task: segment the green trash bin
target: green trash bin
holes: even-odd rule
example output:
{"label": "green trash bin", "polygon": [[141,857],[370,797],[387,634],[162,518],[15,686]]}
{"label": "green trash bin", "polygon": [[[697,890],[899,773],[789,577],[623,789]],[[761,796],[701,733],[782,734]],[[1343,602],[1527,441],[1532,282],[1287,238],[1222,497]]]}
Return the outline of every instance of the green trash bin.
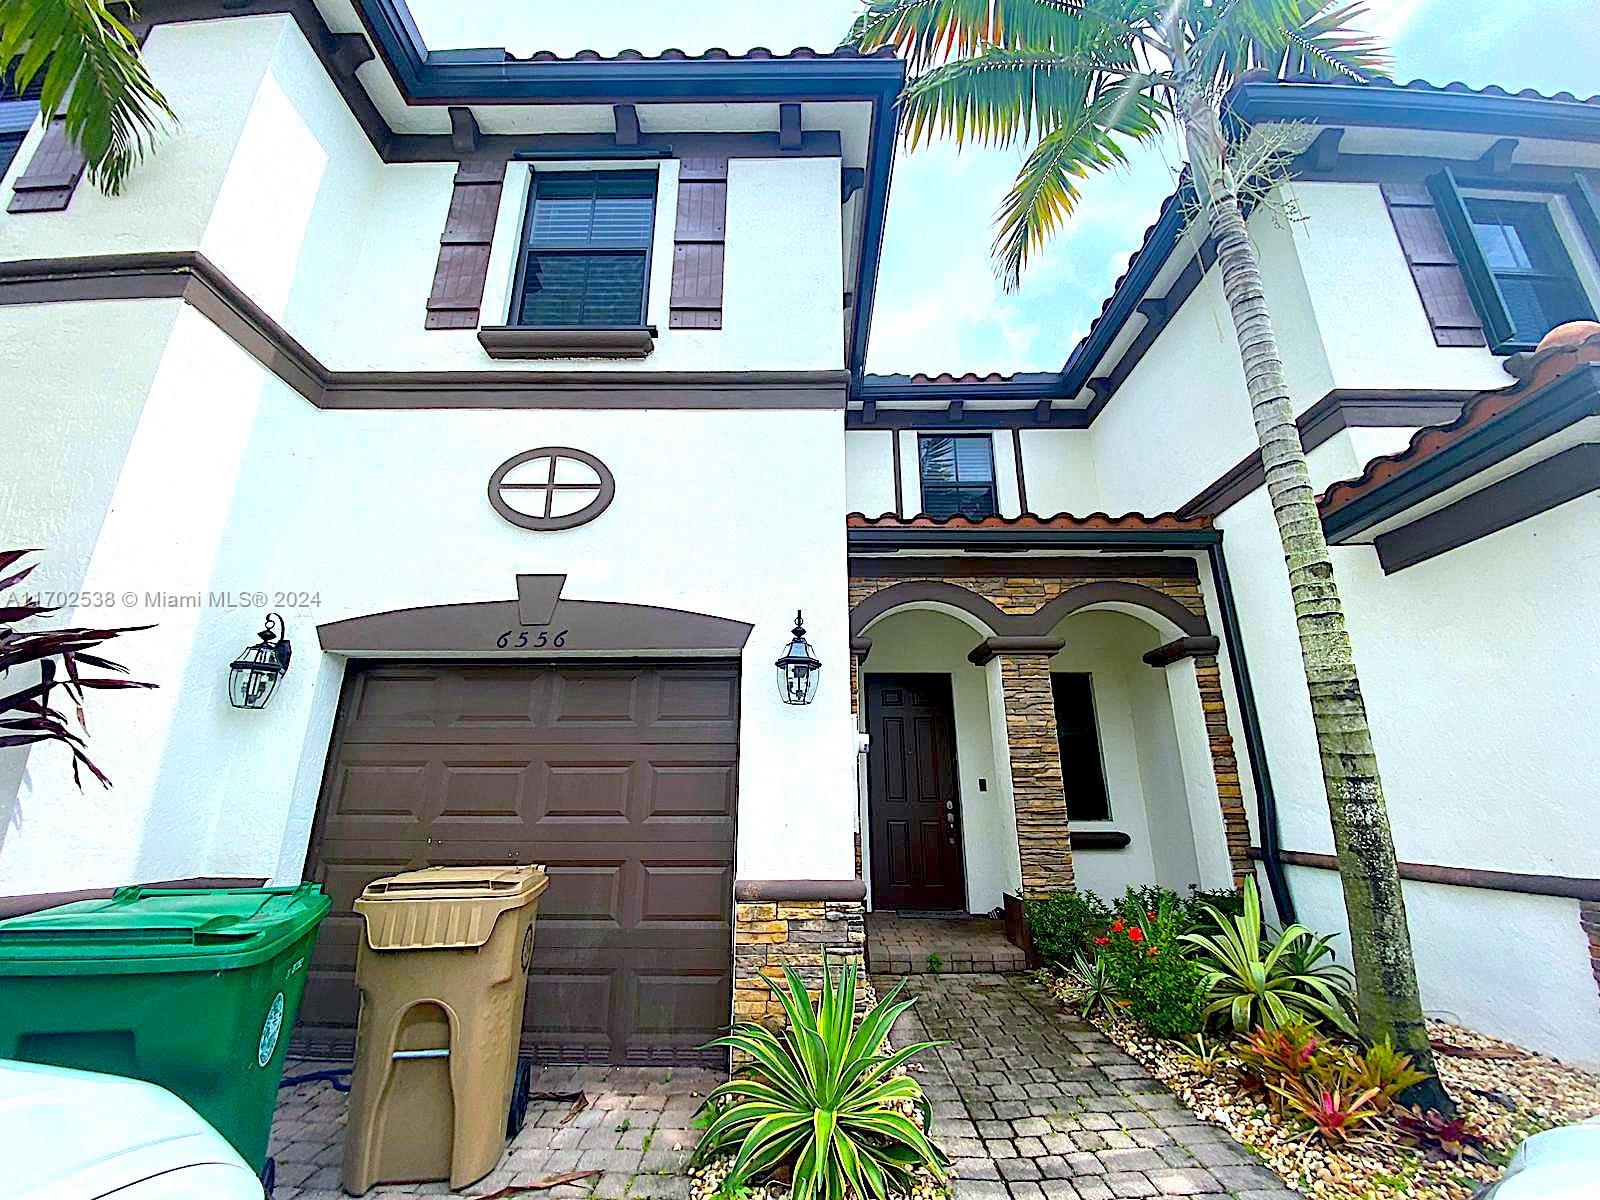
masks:
{"label": "green trash bin", "polygon": [[205,1118],[259,1171],[265,1169],[270,1130],[288,1041],[302,995],[310,952],[330,902],[316,883],[287,888],[121,889],[108,899],[82,901],[0,922],[0,1057],[140,1078],[169,1088]]}

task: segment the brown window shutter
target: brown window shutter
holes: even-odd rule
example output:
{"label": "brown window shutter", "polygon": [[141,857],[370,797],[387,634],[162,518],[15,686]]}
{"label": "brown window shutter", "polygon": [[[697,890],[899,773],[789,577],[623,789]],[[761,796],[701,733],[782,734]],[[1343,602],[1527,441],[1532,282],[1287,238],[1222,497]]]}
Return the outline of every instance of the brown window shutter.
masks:
{"label": "brown window shutter", "polygon": [[1382,192],[1437,344],[1452,347],[1480,347],[1488,345],[1479,315],[1475,309],[1455,254],[1450,245],[1427,187],[1422,183],[1384,182]]}
{"label": "brown window shutter", "polygon": [[64,118],[58,117],[50,122],[32,158],[23,172],[14,182],[8,213],[20,213],[65,210],[86,166],[86,159],[67,137]]}
{"label": "brown window shutter", "polygon": [[689,156],[680,161],[670,318],[670,328],[721,329],[722,322],[727,193],[727,158],[711,156]]}
{"label": "brown window shutter", "polygon": [[460,163],[456,174],[446,224],[440,240],[440,250],[434,281],[427,305],[425,329],[475,329],[478,325],[494,230],[498,214],[505,173],[505,162]]}

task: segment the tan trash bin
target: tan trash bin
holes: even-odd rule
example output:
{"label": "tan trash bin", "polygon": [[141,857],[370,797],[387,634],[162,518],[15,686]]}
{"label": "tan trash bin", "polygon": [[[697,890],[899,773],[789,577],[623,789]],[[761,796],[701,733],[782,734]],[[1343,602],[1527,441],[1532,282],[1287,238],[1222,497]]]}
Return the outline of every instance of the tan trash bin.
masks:
{"label": "tan trash bin", "polygon": [[354,904],[366,927],[358,948],[356,975],[361,1004],[343,1167],[345,1189],[360,1196],[377,1183],[448,1180],[452,1188],[462,1188],[492,1171],[505,1149],[508,1107],[515,1077],[538,898],[549,884],[542,866],[428,868],[374,881]]}

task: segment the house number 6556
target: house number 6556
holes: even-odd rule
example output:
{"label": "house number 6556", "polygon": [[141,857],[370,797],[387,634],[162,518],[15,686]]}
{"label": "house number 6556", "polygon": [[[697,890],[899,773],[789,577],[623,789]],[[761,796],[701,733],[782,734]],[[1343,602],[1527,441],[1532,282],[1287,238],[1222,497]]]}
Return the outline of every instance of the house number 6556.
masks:
{"label": "house number 6556", "polygon": [[527,630],[508,630],[501,634],[495,643],[499,649],[556,648],[564,648],[570,630],[563,629],[552,636],[547,630],[541,630],[530,636]]}

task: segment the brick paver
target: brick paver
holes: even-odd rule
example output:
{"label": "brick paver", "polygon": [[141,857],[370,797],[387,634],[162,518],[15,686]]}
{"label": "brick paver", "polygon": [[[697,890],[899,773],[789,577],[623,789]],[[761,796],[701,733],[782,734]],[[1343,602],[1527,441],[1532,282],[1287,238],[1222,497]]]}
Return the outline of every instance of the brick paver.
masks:
{"label": "brick paver", "polygon": [[[894,1030],[895,1045],[934,1038],[952,1043],[922,1056],[919,1079],[932,1105],[935,1135],[954,1160],[958,1173],[957,1200],[1110,1200],[1176,1196],[1254,1200],[1295,1200],[1296,1195],[1218,1127],[1201,1120],[1105,1037],[1062,1007],[1028,974],[909,976],[906,994],[919,1001]],[[879,980],[880,995],[896,981]]]}
{"label": "brick paver", "polygon": [[900,916],[893,912],[875,912],[866,916],[868,962],[874,974],[954,973],[989,973],[1022,970],[1026,965],[1025,953],[1006,939],[1001,920],[975,916],[956,919]]}
{"label": "brick paver", "polygon": [[[603,1173],[578,1183],[535,1193],[550,1200],[577,1200],[591,1195],[599,1200],[686,1200],[689,1185],[684,1169],[698,1136],[689,1125],[705,1094],[724,1077],[712,1071],[680,1068],[549,1067],[537,1072],[535,1092],[562,1093],[583,1091],[592,1103],[567,1122],[571,1103],[534,1102],[523,1127],[495,1172],[461,1192],[452,1192],[443,1184],[382,1185],[367,1193],[369,1197],[396,1200],[443,1196],[482,1196],[511,1184],[530,1184],[568,1171],[597,1169]],[[282,1091],[273,1128],[271,1151],[278,1163],[274,1200],[343,1200],[339,1186],[347,1097],[321,1081]],[[290,1075],[313,1065],[290,1063]]]}

